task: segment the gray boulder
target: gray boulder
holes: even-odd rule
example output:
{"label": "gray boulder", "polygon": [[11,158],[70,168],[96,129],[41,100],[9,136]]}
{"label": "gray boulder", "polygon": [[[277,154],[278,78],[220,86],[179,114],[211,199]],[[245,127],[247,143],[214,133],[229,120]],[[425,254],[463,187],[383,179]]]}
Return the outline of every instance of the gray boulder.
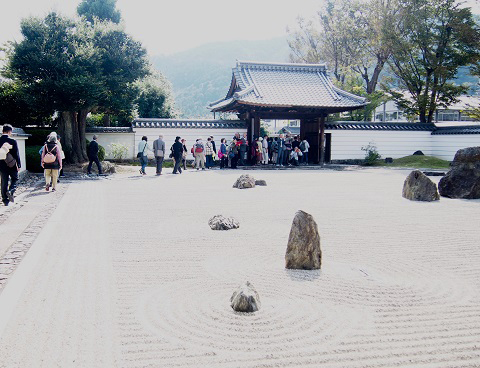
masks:
{"label": "gray boulder", "polygon": [[321,262],[322,254],[320,244],[320,237],[317,225],[315,221],[311,215],[301,210],[296,213],[293,221],[290,233],[285,257],[286,263],[285,267],[288,269],[305,269],[309,270],[321,268]]}
{"label": "gray boulder", "polygon": [[[108,161],[103,161],[101,162],[102,172],[105,174],[112,174],[116,172],[116,166],[110,162]],[[86,173],[88,170],[88,163],[84,163],[82,166],[82,171]],[[97,165],[93,162],[92,168],[92,172],[98,172]]]}
{"label": "gray boulder", "polygon": [[441,199],[438,193],[436,184],[429,178],[425,174],[418,170],[414,170],[409,174],[404,183],[402,195],[404,198],[415,201],[435,201]]}
{"label": "gray boulder", "polygon": [[251,176],[247,174],[243,174],[245,175],[241,175],[234,184],[233,187],[236,188],[241,189],[254,188],[255,186],[255,179]]}
{"label": "gray boulder", "polygon": [[210,219],[208,223],[212,230],[226,230],[235,229],[239,228],[239,222],[235,219],[232,217],[228,217],[228,218],[222,215],[216,215]]}
{"label": "gray boulder", "polygon": [[249,313],[258,311],[261,305],[259,295],[251,283],[247,281],[246,283],[242,285],[235,291],[231,297],[231,306],[235,311],[240,312],[247,312]]}
{"label": "gray boulder", "polygon": [[470,147],[468,148],[458,150],[451,165],[451,168],[447,174],[440,180],[438,188],[441,196],[452,198],[471,199],[480,199],[480,147]]}
{"label": "gray boulder", "polygon": [[267,186],[267,184],[265,180],[255,180],[255,185],[258,186]]}

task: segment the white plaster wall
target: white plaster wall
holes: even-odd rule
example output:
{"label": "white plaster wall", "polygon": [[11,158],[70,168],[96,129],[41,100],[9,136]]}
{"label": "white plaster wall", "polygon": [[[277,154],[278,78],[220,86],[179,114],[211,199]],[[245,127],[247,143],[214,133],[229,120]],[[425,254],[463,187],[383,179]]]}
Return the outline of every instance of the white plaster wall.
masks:
{"label": "white plaster wall", "polygon": [[461,135],[432,135],[432,156],[438,157],[447,160],[452,161],[456,152],[460,149],[470,147],[476,147],[480,146],[480,134],[465,134]]}
{"label": "white plaster wall", "polygon": [[12,138],[16,140],[19,151],[21,163],[21,167],[20,172],[22,172],[26,170],[26,156],[25,151],[26,141],[29,137],[21,137],[13,135]]}
{"label": "white plaster wall", "polygon": [[128,147],[128,153],[126,158],[134,158],[136,154],[135,151],[135,133],[131,132],[131,133],[90,133],[86,132],[86,137],[89,141],[93,141],[93,136],[94,134],[98,136],[97,143],[104,147],[106,151],[106,158],[111,159],[113,158],[111,154],[111,149],[110,145],[113,143],[118,143],[123,144]]}
{"label": "white plaster wall", "polygon": [[325,133],[332,133],[331,146],[331,160],[358,159],[363,159],[366,152],[361,150],[362,146],[366,146],[371,142],[377,147],[377,151],[381,154],[382,158],[388,157],[397,158],[412,155],[415,151],[420,150],[426,155],[432,155],[432,139],[433,137],[429,131],[380,131],[358,130],[347,130],[343,131],[335,130],[326,130]]}
{"label": "white plaster wall", "polygon": [[188,148],[192,147],[196,139],[201,138],[205,142],[209,136],[213,136],[217,149],[220,145],[221,138],[225,138],[229,143],[237,131],[242,135],[247,132],[247,128],[241,129],[242,128],[219,129],[191,128],[187,129],[149,128],[135,128],[135,158],[137,153],[138,145],[143,136],[147,136],[150,149],[153,145],[153,141],[157,139],[160,134],[163,135],[164,142],[165,140],[167,152],[175,140],[176,136],[180,136],[182,139],[186,139],[186,144]]}

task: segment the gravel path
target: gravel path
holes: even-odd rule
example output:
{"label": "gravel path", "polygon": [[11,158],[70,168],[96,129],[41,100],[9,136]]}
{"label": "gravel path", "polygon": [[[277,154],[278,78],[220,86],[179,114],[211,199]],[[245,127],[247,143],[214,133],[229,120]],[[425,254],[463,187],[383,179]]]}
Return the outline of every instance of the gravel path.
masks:
{"label": "gravel path", "polygon": [[[442,199],[436,203],[412,202],[401,198],[402,184],[409,171],[375,169],[336,171],[254,171],[255,179],[266,179],[268,186],[245,190],[232,189],[232,184],[243,171],[187,172],[181,175],[143,176],[122,173],[111,180],[72,183],[17,271],[0,295],[0,310],[5,311],[0,321],[0,367],[359,367],[480,367],[480,226],[480,201]],[[323,254],[322,271],[285,271],[284,258],[291,223],[298,208],[312,214],[319,225]],[[248,280],[255,286],[263,303],[260,311],[249,316],[232,312],[228,300],[237,286]],[[236,217],[241,228],[225,232],[209,230],[208,219],[217,214]]]}

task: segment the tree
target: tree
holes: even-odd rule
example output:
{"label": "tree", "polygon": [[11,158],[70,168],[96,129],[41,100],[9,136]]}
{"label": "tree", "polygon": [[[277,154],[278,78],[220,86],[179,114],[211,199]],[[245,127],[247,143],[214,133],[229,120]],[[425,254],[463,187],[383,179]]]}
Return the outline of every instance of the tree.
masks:
{"label": "tree", "polygon": [[82,2],[78,5],[77,10],[77,14],[86,18],[87,21],[93,24],[95,21],[95,19],[102,21],[108,21],[119,24],[121,19],[121,14],[116,8],[116,0],[82,0]]}
{"label": "tree", "polygon": [[150,75],[138,82],[138,87],[140,91],[136,100],[138,116],[141,118],[171,118],[175,117],[175,113],[170,83],[168,81],[162,74],[152,71]]}
{"label": "tree", "polygon": [[317,23],[300,18],[298,22],[298,30],[290,32],[289,46],[292,51],[291,58],[292,62],[300,62],[313,63],[326,62],[331,69],[337,83],[343,88],[352,71],[363,79],[367,94],[374,93],[384,66],[391,53],[390,44],[385,41],[384,34],[385,29],[392,26],[396,19],[397,7],[393,0],[371,0],[367,2],[355,0],[345,0],[337,1],[329,0],[323,10],[318,13]]}
{"label": "tree", "polygon": [[130,103],[127,108],[132,107],[135,94],[134,82],[148,74],[148,62],[146,58],[146,52],[139,43],[135,41],[124,32],[121,26],[108,22],[97,21],[94,25],[81,21],[77,21],[59,16],[55,13],[50,13],[44,19],[30,18],[22,21],[21,29],[24,39],[19,43],[14,43],[4,75],[21,84],[24,92],[34,102],[33,96],[41,96],[35,100],[42,104],[42,108],[58,113],[60,133],[63,137],[62,142],[68,160],[75,163],[86,160],[85,129],[87,115],[92,111],[103,109],[119,110],[122,105]]}
{"label": "tree", "polygon": [[[434,112],[437,107],[446,107],[456,101],[456,97],[468,90],[467,86],[458,86],[451,82],[456,75],[459,67],[477,63],[480,59],[480,31],[473,18],[469,8],[464,8],[455,0],[401,0],[398,27],[389,27],[388,32],[392,53],[388,63],[398,80],[398,84],[388,85],[387,89],[400,107],[404,108],[407,113],[414,113],[418,115],[421,123],[432,123],[434,116]],[[408,93],[398,92],[399,89]]]}

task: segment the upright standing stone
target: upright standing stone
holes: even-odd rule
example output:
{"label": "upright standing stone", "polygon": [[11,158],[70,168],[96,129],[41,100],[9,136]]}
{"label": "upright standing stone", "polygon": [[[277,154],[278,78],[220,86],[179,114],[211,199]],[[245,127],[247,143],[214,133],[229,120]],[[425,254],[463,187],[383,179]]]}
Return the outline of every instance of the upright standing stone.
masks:
{"label": "upright standing stone", "polygon": [[285,259],[287,269],[321,269],[321,260],[322,254],[320,244],[320,237],[317,225],[315,221],[311,215],[303,211],[299,210],[296,214],[293,221],[289,237]]}
{"label": "upright standing stone", "polygon": [[437,189],[436,184],[429,178],[419,170],[414,170],[409,174],[404,183],[402,195],[404,198],[415,201],[435,201],[440,199]]}
{"label": "upright standing stone", "polygon": [[439,182],[439,191],[441,196],[453,198],[472,199],[480,199],[480,147],[469,147],[457,151],[449,171]]}
{"label": "upright standing stone", "polygon": [[235,311],[242,312],[254,312],[259,310],[260,306],[260,300],[259,295],[251,283],[247,281],[247,282],[239,287],[233,294],[231,298],[231,306]]}

